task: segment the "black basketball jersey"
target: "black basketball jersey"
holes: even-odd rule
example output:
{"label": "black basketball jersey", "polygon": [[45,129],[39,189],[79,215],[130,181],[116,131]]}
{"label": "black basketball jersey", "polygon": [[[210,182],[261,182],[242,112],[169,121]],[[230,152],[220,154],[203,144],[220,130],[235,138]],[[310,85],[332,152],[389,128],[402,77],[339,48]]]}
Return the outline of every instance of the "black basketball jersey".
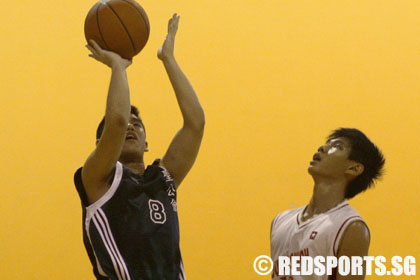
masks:
{"label": "black basketball jersey", "polygon": [[97,279],[140,280],[164,280],[185,279],[184,270],[179,245],[179,225],[177,212],[176,191],[172,177],[164,168],[159,166],[159,162],[155,161],[152,165],[148,166],[143,176],[136,174],[119,162],[117,162],[112,183],[106,194],[93,204],[88,205],[87,196],[81,178],[81,167],[75,172],[74,181],[82,203],[83,213],[83,240]]}

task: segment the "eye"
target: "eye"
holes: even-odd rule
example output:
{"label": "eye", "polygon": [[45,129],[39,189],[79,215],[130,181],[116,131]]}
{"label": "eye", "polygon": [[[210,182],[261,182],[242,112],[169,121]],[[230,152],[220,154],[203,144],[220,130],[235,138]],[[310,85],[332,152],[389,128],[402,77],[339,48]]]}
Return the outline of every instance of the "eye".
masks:
{"label": "eye", "polygon": [[134,123],[133,126],[137,127],[141,127],[140,123]]}

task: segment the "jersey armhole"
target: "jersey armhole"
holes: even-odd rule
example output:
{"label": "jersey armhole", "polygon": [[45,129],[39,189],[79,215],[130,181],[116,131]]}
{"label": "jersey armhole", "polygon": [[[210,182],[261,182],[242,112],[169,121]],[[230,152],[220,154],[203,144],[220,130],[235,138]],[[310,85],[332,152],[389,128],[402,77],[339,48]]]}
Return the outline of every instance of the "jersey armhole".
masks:
{"label": "jersey armhole", "polygon": [[157,165],[161,170],[162,168],[163,175],[169,179],[173,181],[174,181],[173,177],[170,173],[162,163],[161,159],[160,158],[156,159],[153,163],[153,165]]}
{"label": "jersey armhole", "polygon": [[90,220],[94,213],[108,201],[110,200],[117,190],[122,178],[123,170],[122,164],[119,162],[117,162],[116,165],[114,177],[111,185],[107,192],[98,200],[92,204],[86,207],[86,220]]}
{"label": "jersey armhole", "polygon": [[334,240],[333,247],[333,255],[336,256],[337,256],[338,251],[340,243],[344,233],[349,225],[353,222],[355,221],[359,221],[365,224],[365,225],[369,232],[369,239],[370,237],[370,231],[367,225],[364,221],[360,216],[353,216],[348,218],[343,222],[343,223],[339,229]]}

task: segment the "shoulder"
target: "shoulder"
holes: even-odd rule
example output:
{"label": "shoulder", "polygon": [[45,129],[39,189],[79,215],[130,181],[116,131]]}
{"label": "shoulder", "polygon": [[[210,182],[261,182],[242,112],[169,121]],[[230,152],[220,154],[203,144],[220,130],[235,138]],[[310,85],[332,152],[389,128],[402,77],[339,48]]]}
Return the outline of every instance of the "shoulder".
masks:
{"label": "shoulder", "polygon": [[146,180],[157,176],[162,176],[167,182],[172,181],[173,183],[173,177],[164,165],[161,160],[162,159],[156,159],[151,165],[147,166],[146,170],[144,175]]}
{"label": "shoulder", "polygon": [[328,212],[326,217],[335,225],[338,226],[339,231],[344,232],[344,230],[346,230],[349,225],[356,221],[360,221],[363,223],[365,223],[363,219],[359,213],[346,201],[345,201],[339,205],[334,209]]}
{"label": "shoulder", "polygon": [[291,209],[281,212],[274,217],[272,221],[272,228],[276,225],[278,225],[282,223],[287,220],[296,218],[294,219],[298,220],[297,219],[298,214],[302,211],[304,207],[298,207],[300,208]]}
{"label": "shoulder", "polygon": [[349,204],[348,205],[347,201],[342,205],[347,207],[341,207],[340,211],[337,211],[336,215],[334,215],[337,219],[337,223],[341,224],[340,228],[343,233],[348,232],[348,230],[364,229],[368,231],[369,232],[368,226],[359,213]]}
{"label": "shoulder", "polygon": [[348,214],[348,215],[355,216],[359,216],[361,219],[361,216],[358,211],[351,206],[346,200],[344,204],[345,205],[348,207],[343,207],[344,212]]}
{"label": "shoulder", "polygon": [[76,188],[79,184],[83,183],[81,181],[81,176],[83,167],[80,167],[75,171],[74,176],[74,182],[76,186]]}
{"label": "shoulder", "polygon": [[355,246],[361,248],[367,249],[369,245],[370,241],[370,232],[368,227],[366,223],[357,211],[349,205],[341,211],[339,211],[333,219],[337,224],[339,226],[335,237],[333,247],[333,251],[335,255],[343,251],[343,247],[346,250]]}
{"label": "shoulder", "polygon": [[82,167],[79,167],[74,174],[74,184],[81,200],[83,206],[85,207],[89,205],[88,200],[84,187],[82,180]]}
{"label": "shoulder", "polygon": [[84,184],[82,179],[82,175],[83,167],[81,167],[75,172],[74,177],[74,183],[81,199],[83,206],[87,208],[96,208],[100,207],[108,201],[112,197],[119,187],[122,180],[123,175],[126,171],[123,170],[127,169],[119,162],[117,162],[113,172],[109,188],[93,203],[89,203]]}
{"label": "shoulder", "polygon": [[158,165],[161,170],[161,171],[163,175],[167,181],[174,181],[173,177],[172,175],[164,165],[161,160],[159,160]]}
{"label": "shoulder", "polygon": [[162,190],[166,190],[170,189],[172,193],[177,189],[175,188],[174,181],[171,175],[165,167],[165,166],[161,164],[159,160],[155,160],[153,164],[147,166],[143,176],[144,183],[142,187],[146,192],[154,192]]}
{"label": "shoulder", "polygon": [[348,226],[345,231],[344,235],[357,236],[365,236],[370,237],[369,235],[369,231],[368,227],[364,221],[362,220],[356,220],[351,222],[350,222]]}

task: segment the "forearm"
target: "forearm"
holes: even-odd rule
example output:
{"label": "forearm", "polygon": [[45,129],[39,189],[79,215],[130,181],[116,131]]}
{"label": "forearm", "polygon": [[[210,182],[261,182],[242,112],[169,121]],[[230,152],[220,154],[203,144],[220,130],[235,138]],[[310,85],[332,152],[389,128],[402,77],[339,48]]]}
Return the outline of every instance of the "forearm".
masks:
{"label": "forearm", "polygon": [[120,122],[123,124],[127,124],[130,116],[130,102],[129,89],[127,77],[125,68],[119,65],[112,67],[111,81],[110,82],[106,106],[105,120],[111,122]]}
{"label": "forearm", "polygon": [[192,86],[174,58],[174,46],[175,36],[178,28],[179,16],[175,13],[168,23],[168,33],[162,46],[158,51],[158,57],[163,63],[174,90],[184,121],[183,127],[177,133],[171,143],[161,162],[173,177],[177,189],[193,165],[199,150],[204,131],[204,124],[205,120],[204,113],[197,96]]}
{"label": "forearm", "polygon": [[89,56],[106,65],[111,69],[111,78],[107,97],[105,115],[105,123],[104,128],[95,149],[90,155],[83,166],[82,173],[82,180],[88,197],[89,203],[94,203],[104,195],[108,189],[110,177],[112,176],[115,165],[120,156],[122,148],[124,144],[127,127],[130,115],[130,103],[128,83],[126,73],[126,69],[132,61],[121,58],[118,54],[101,49],[92,39],[86,47],[92,52]]}
{"label": "forearm", "polygon": [[201,129],[204,125],[205,120],[204,113],[197,96],[193,88],[188,79],[182,71],[174,57],[163,59],[163,63],[176,95],[177,100],[184,120],[184,126],[190,126],[194,128],[199,128]]}

